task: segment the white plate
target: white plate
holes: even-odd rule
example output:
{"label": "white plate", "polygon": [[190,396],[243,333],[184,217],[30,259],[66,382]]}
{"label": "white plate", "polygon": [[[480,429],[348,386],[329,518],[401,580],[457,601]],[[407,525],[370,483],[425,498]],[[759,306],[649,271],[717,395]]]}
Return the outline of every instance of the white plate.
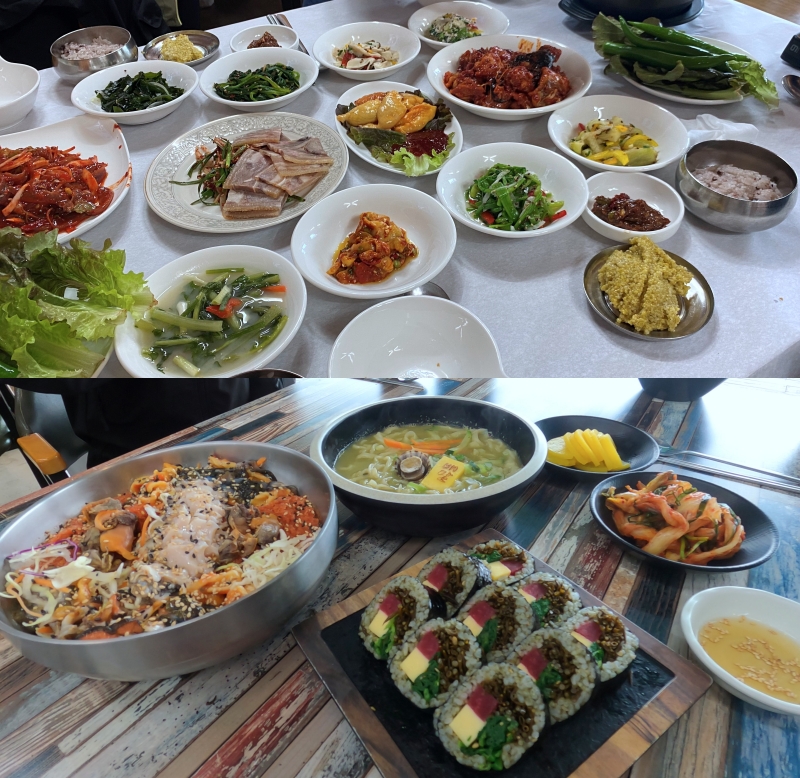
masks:
{"label": "white plate", "polygon": [[[180,227],[198,232],[217,233],[238,233],[266,228],[288,221],[304,213],[337,187],[346,172],[348,161],[347,148],[335,130],[311,118],[289,113],[264,113],[233,116],[213,121],[188,132],[171,143],[152,162],[145,179],[145,194],[148,204],[161,218]],[[237,135],[255,129],[279,126],[286,134],[297,138],[311,135],[319,138],[325,150],[335,161],[327,176],[308,194],[303,202],[287,203],[280,216],[240,221],[224,220],[218,206],[192,205],[197,196],[197,187],[172,184],[172,180],[188,181],[188,171],[195,160],[194,153],[196,145],[211,143],[213,138]]]}
{"label": "white plate", "polygon": [[[482,117],[504,121],[511,121],[527,119],[551,112],[559,108],[570,104],[582,96],[589,90],[592,80],[591,68],[587,60],[575,51],[559,43],[550,40],[529,35],[524,36],[510,35],[485,35],[478,38],[469,39],[449,45],[437,52],[429,62],[427,70],[427,78],[435,90],[446,100]],[[478,106],[453,96],[444,84],[444,76],[446,72],[456,72],[459,59],[464,52],[475,49],[496,46],[513,51],[527,51],[536,50],[543,45],[554,46],[563,52],[556,63],[570,80],[571,91],[563,101],[552,105],[526,109],[501,109]]]}
{"label": "white plate", "polygon": [[[406,28],[398,25],[374,21],[342,25],[322,34],[315,42],[312,48],[313,54],[319,63],[335,73],[356,81],[373,81],[385,79],[411,63],[419,53],[421,45],[416,35]],[[336,64],[333,55],[335,50],[342,48],[345,44],[366,42],[373,40],[398,52],[399,60],[397,64],[383,69],[362,71],[343,68]]]}
{"label": "white plate", "polygon": [[[292,102],[314,85],[319,72],[319,66],[313,58],[303,52],[291,49],[269,47],[265,48],[248,49],[230,54],[209,65],[203,72],[200,78],[200,89],[213,101],[238,111],[257,112],[275,110]],[[286,95],[268,100],[245,102],[227,100],[218,95],[213,84],[227,81],[233,71],[247,71],[278,63],[294,69],[299,73],[300,87],[296,90]]]}
{"label": "white plate", "polygon": [[[203,277],[206,269],[225,267],[243,267],[248,274],[268,272],[280,273],[281,283],[286,285],[283,308],[289,319],[283,330],[267,348],[251,356],[242,356],[227,368],[207,368],[199,377],[229,377],[265,366],[286,348],[299,330],[305,313],[307,298],[304,282],[292,263],[273,251],[254,246],[240,245],[227,245],[203,249],[183,256],[163,266],[146,280],[156,299],[164,297],[170,302],[169,290],[179,293],[192,274]],[[151,347],[153,336],[135,327],[131,316],[116,330],[115,347],[118,358],[127,372],[138,378],[187,378],[187,374],[168,360],[164,365],[164,372],[159,372],[154,363],[142,356],[142,350]]]}
{"label": "white plate", "polygon": [[[112,118],[120,124],[139,125],[156,121],[172,113],[196,89],[199,79],[195,70],[185,64],[163,60],[158,62],[142,61],[121,64],[95,73],[77,83],[71,92],[71,102],[79,109],[89,115],[104,118]],[[142,110],[118,113],[110,113],[103,110],[96,93],[106,88],[109,84],[129,75],[133,76],[141,72],[149,73],[160,72],[169,86],[183,88],[184,93],[168,103]]]}
{"label": "white plate", "polygon": [[[634,86],[643,91],[666,100],[679,103],[695,105],[722,105],[740,102],[744,97],[741,95],[734,99],[726,100],[707,100],[685,97],[678,94],[663,90],[659,90],[642,84],[632,78],[627,76],[623,76],[624,79]],[[726,50],[735,54],[743,54],[751,56],[748,52],[730,43],[716,39],[700,36],[693,36],[700,40]]]}
{"label": "white plate", "polygon": [[449,300],[428,296],[405,296],[381,302],[367,309],[349,323],[336,339],[329,362],[329,378],[373,378],[392,377],[410,379],[442,377],[504,377],[497,345],[485,325],[467,309]]}
{"label": "white plate", "polygon": [[[376,299],[400,295],[434,278],[449,262],[456,245],[456,229],[452,219],[443,206],[430,196],[409,186],[375,184],[348,188],[326,198],[305,214],[295,227],[291,242],[292,257],[301,274],[311,284],[334,295],[357,299]],[[356,228],[361,213],[368,211],[385,215],[406,231],[408,238],[419,249],[419,255],[383,281],[369,284],[342,284],[327,273],[338,245]]]}
{"label": "white plate", "polygon": [[99,161],[106,163],[107,177],[104,186],[114,191],[113,201],[103,213],[85,220],[73,232],[59,232],[58,243],[64,243],[89,231],[108,217],[119,205],[127,194],[131,183],[132,169],[127,145],[121,129],[115,120],[110,118],[99,119],[86,115],[80,115],[60,122],[16,133],[0,136],[0,147],[14,148],[55,146],[63,150],[74,147],[75,152],[85,159],[96,155]]}
{"label": "white plate", "polygon": [[[384,81],[380,82],[366,82],[355,86],[340,96],[339,104],[348,105],[361,97],[377,91],[386,91],[393,90],[414,92],[418,87],[397,82]],[[334,120],[338,131],[348,148],[359,157],[380,169],[406,176],[404,170],[395,167],[387,163],[376,159],[366,147],[353,141],[342,124],[338,120]],[[448,156],[447,160],[451,159],[461,151],[463,143],[463,135],[460,123],[453,115],[445,130],[446,134],[453,133],[454,146]],[[426,172],[422,177],[439,173],[440,168]]]}
{"label": "white plate", "polygon": [[8,129],[18,123],[29,113],[36,101],[40,80],[39,72],[31,66],[7,61],[0,56],[0,130]]}
{"label": "white plate", "polygon": [[[435,20],[448,13],[453,13],[468,18],[475,18],[478,28],[482,31],[481,36],[504,34],[509,26],[509,20],[501,11],[484,3],[465,0],[455,0],[451,2],[437,2],[417,10],[409,19],[407,25],[410,30],[416,34],[421,41],[436,49],[444,48],[450,44],[430,38],[426,33]],[[480,36],[475,36],[469,40],[476,41]]]}
{"label": "white plate", "polygon": [[[570,159],[594,170],[603,171],[613,170],[625,174],[648,172],[663,168],[679,159],[689,147],[688,132],[682,122],[669,111],[649,101],[622,95],[590,95],[554,112],[548,121],[548,134],[558,149]],[[579,134],[579,124],[588,125],[593,119],[609,119],[616,116],[641,130],[658,143],[657,161],[653,164],[641,166],[612,166],[588,159],[569,149],[569,141]]]}
{"label": "white plate", "polygon": [[[615,170],[597,173],[587,180],[589,191],[588,202],[582,218],[594,231],[616,243],[626,243],[631,237],[646,236],[658,244],[675,235],[684,217],[685,208],[682,199],[670,185],[659,179],[643,173],[624,174]],[[633,200],[642,199],[671,221],[664,229],[652,231],[633,231],[614,226],[597,217],[591,210],[597,196],[613,197],[624,192]]]}
{"label": "white plate", "polygon": [[722,586],[697,593],[686,602],[681,614],[681,627],[685,638],[695,656],[722,688],[744,701],[761,708],[779,713],[800,716],[800,705],[779,700],[752,687],[737,679],[721,667],[708,655],[699,642],[697,635],[705,624],[723,618],[733,619],[744,616],[778,630],[796,642],[800,643],[800,603],[762,590],[744,587]]}
{"label": "white plate", "polygon": [[255,40],[261,37],[265,32],[269,32],[278,42],[282,48],[298,49],[299,38],[296,32],[292,28],[281,25],[274,25],[268,24],[251,27],[241,31],[234,36],[230,43],[231,48],[233,52],[244,50]]}
{"label": "white plate", "polygon": [[[437,180],[437,194],[440,200],[458,221],[477,231],[503,238],[531,238],[551,234],[564,228],[579,218],[585,208],[588,196],[588,190],[585,177],[577,167],[553,151],[524,143],[500,142],[470,148],[444,164]],[[512,232],[494,229],[475,219],[467,212],[465,194],[475,180],[481,176],[496,163],[522,166],[539,177],[545,190],[553,195],[554,200],[563,200],[567,215],[538,230]]]}

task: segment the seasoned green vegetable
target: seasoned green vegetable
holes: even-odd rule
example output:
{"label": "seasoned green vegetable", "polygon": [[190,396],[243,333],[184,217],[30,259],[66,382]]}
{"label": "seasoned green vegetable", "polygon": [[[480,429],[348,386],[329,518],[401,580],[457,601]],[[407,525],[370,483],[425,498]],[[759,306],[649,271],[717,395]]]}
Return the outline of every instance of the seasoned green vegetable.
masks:
{"label": "seasoned green vegetable", "polygon": [[218,95],[227,100],[243,102],[252,102],[268,100],[287,95],[299,88],[300,84],[300,74],[292,68],[277,62],[252,71],[233,71],[226,82],[214,84],[214,88]]}
{"label": "seasoned green vegetable", "polygon": [[182,95],[185,90],[178,87],[169,86],[161,72],[140,72],[133,76],[125,76],[114,82],[110,82],[104,89],[96,92],[101,104],[102,109],[107,112],[122,113],[143,110],[168,103]]}
{"label": "seasoned green vegetable", "polygon": [[525,168],[498,163],[493,166],[472,184],[465,194],[467,209],[471,216],[492,228],[507,231],[525,231],[539,229],[566,215],[563,201],[554,201],[551,194],[543,190],[540,179]]}
{"label": "seasoned green vegetable", "polygon": [[468,18],[455,13],[447,13],[434,20],[426,32],[427,36],[435,40],[446,43],[452,43],[482,35],[482,31],[477,27],[477,18]]}

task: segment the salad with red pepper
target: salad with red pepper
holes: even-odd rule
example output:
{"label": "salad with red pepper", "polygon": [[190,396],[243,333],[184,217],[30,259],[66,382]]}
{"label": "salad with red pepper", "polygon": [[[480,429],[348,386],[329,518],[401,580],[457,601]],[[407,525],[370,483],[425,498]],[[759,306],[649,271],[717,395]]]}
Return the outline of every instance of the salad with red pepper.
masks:
{"label": "salad with red pepper", "polygon": [[542,228],[567,215],[563,201],[555,201],[552,194],[544,190],[540,178],[525,168],[498,163],[474,181],[465,194],[467,211],[473,218],[494,229],[509,231],[529,231]]}
{"label": "salad with red pepper", "polygon": [[175,303],[169,306],[156,306],[134,326],[153,335],[153,343],[141,353],[153,361],[162,372],[168,360],[192,377],[211,372],[216,367],[225,367],[245,354],[262,351],[278,337],[288,320],[283,308],[283,297],[287,290],[276,273],[246,274],[243,268],[220,268],[205,271],[208,280],[195,275],[190,277]]}

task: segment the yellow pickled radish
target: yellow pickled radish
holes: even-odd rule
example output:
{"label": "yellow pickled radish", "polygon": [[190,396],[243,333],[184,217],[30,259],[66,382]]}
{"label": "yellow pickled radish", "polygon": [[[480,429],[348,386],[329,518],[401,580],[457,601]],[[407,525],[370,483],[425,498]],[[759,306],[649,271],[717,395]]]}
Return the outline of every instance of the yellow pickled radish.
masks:
{"label": "yellow pickled radish", "polygon": [[603,464],[602,457],[597,457],[586,437],[583,430],[576,430],[574,434],[583,444],[589,453],[589,462],[584,464],[590,464],[596,466],[600,466]]}
{"label": "yellow pickled radish", "polygon": [[593,455],[593,464],[598,467],[608,469],[607,464],[604,459],[604,451],[600,444],[598,437],[598,433],[593,430],[587,429],[582,431],[583,438],[591,450]]}
{"label": "yellow pickled radish", "polygon": [[586,465],[576,464],[575,468],[582,471],[598,473],[609,473],[609,468],[604,465],[602,466]]}
{"label": "yellow pickled radish", "polygon": [[576,461],[567,450],[565,438],[561,437],[557,437],[547,441],[548,450],[547,455],[547,461],[561,466],[570,467],[575,466]]}
{"label": "yellow pickled radish", "polygon": [[606,434],[599,435],[599,441],[603,451],[604,461],[610,470],[623,470],[628,469],[630,465],[622,461],[618,453],[613,440],[610,435]]}
{"label": "yellow pickled radish", "polygon": [[592,463],[592,453],[588,446],[580,435],[580,430],[564,435],[568,450],[579,464],[588,464]]}

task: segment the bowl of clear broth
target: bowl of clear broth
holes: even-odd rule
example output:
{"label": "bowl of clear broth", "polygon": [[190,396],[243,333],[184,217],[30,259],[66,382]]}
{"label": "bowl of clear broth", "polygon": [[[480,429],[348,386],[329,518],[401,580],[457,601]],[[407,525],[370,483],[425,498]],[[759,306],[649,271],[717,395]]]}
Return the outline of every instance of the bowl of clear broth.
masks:
{"label": "bowl of clear broth", "polygon": [[406,535],[434,537],[464,530],[486,523],[509,506],[543,468],[547,452],[545,435],[534,424],[494,404],[467,398],[420,396],[385,400],[354,409],[332,420],[312,442],[310,455],[332,479],[338,498],[356,515],[376,526]]}

